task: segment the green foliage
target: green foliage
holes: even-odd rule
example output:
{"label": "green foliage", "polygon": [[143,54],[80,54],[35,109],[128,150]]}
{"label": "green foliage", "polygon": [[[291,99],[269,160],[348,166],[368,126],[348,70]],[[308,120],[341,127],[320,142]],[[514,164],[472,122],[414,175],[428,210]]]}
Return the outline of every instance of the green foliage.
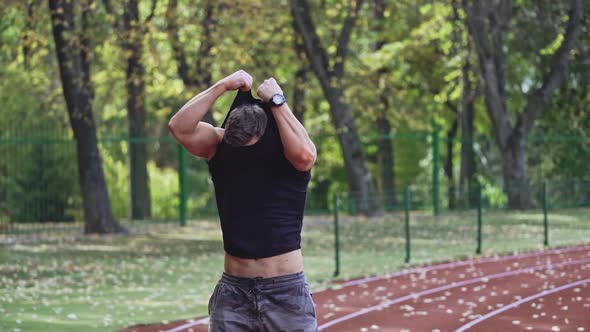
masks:
{"label": "green foliage", "polygon": [[[129,170],[126,159],[120,160],[114,157],[113,153],[118,144],[121,151],[127,151],[127,144],[125,140],[118,143],[103,144],[101,150],[101,154],[103,158],[103,165],[113,212],[116,217],[120,219],[127,219],[129,208]],[[178,188],[178,174],[177,170],[166,167],[162,168],[158,167],[152,160],[148,164],[148,170],[150,181],[150,188],[155,188],[155,190],[151,190],[152,210],[152,218],[155,220],[178,220],[178,214],[179,199]]]}
{"label": "green foliage", "polygon": [[[113,213],[116,218],[124,218],[128,216],[129,202],[129,184],[128,167],[124,161],[115,159],[109,149],[103,146],[101,149],[101,154],[103,162],[103,167],[109,192],[109,196]],[[124,148],[123,143],[121,141],[122,148]]]}
{"label": "green foliage", "polygon": [[[485,201],[489,207],[493,208],[502,207],[506,206],[507,201],[507,197],[502,188],[499,187],[484,177],[479,175],[478,180],[481,187],[482,192],[482,196]],[[510,188],[510,190],[518,190],[518,188]]]}
{"label": "green foliage", "polygon": [[[15,177],[15,187],[10,191],[5,208],[10,211],[10,220],[20,222],[31,222],[48,221],[52,222],[63,221],[75,221],[72,209],[75,198],[79,194],[77,184],[77,178],[70,174],[76,174],[75,161],[72,144],[42,144],[28,146],[20,143],[20,153],[26,153],[20,157],[22,167]],[[69,162],[64,165],[64,161]]]}
{"label": "green foliage", "polygon": [[178,210],[180,198],[178,192],[178,171],[168,168],[160,169],[152,162],[148,162],[148,172],[150,175],[150,187],[156,189],[152,191],[152,214],[154,219],[174,220],[178,220]]}
{"label": "green foliage", "polygon": [[[0,63],[7,64],[0,67],[0,102],[2,109],[0,119],[0,153],[5,157],[0,159],[0,218],[16,222],[49,221],[73,221],[77,216],[74,211],[79,202],[75,148],[71,141],[62,139],[67,125],[65,114],[57,110],[61,105],[57,100],[51,78],[39,68],[27,71],[21,62],[21,58],[12,61],[0,55]],[[2,36],[9,42],[14,42],[11,36],[14,31],[7,28]],[[17,28],[18,22],[12,22]],[[30,62],[37,61],[33,57]]]}
{"label": "green foliage", "polygon": [[401,192],[408,186],[419,183],[421,184],[430,183],[430,181],[426,182],[416,180],[424,180],[424,175],[430,180],[431,170],[430,166],[432,159],[432,144],[428,139],[427,134],[417,133],[402,133],[393,141],[395,154],[404,158],[396,158],[395,163],[395,173],[398,177],[397,188]]}

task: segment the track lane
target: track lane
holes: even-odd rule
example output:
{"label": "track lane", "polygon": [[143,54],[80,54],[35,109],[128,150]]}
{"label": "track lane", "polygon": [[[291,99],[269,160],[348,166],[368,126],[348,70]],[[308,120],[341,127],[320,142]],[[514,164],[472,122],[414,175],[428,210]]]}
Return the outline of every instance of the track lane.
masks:
{"label": "track lane", "polygon": [[[382,303],[396,304],[400,301],[406,301],[412,298],[412,294],[433,292],[457,283],[462,283],[468,280],[476,280],[490,275],[512,273],[512,271],[525,269],[535,266],[541,268],[546,264],[558,263],[569,260],[584,259],[590,259],[590,251],[586,247],[584,250],[572,251],[565,253],[540,254],[513,261],[508,265],[495,262],[488,262],[476,264],[459,266],[443,270],[420,271],[399,277],[373,281],[369,283],[347,288],[344,292],[340,290],[329,290],[313,296],[318,304],[317,311],[321,329],[328,329],[343,318],[353,319],[369,312],[382,309]],[[339,331],[337,328],[332,331]]]}
{"label": "track lane", "polygon": [[[379,331],[389,332],[406,330],[415,331],[454,331],[466,322],[477,319],[497,307],[501,307],[533,294],[537,294],[540,290],[547,289],[582,278],[590,278],[590,257],[566,262],[557,263],[549,265],[545,264],[465,280],[425,290],[401,297],[397,297],[387,300],[376,306],[360,310],[322,325],[319,330],[329,332],[360,331],[378,327]],[[499,331],[494,329],[481,331]]]}
{"label": "track lane", "polygon": [[[370,277],[346,281],[332,289],[323,290],[314,293],[314,300],[317,305],[318,319],[320,326],[352,313],[376,305],[393,296],[397,298],[409,296],[414,293],[462,281],[466,279],[482,277],[486,274],[500,273],[542,264],[570,259],[590,257],[590,248],[587,244],[572,247],[530,252],[516,255],[485,257],[471,260],[451,262],[414,268],[380,277]],[[207,330],[207,318],[194,321],[183,321],[157,326],[138,326],[127,328],[120,331],[158,331],[177,332],[186,331],[203,332]]]}

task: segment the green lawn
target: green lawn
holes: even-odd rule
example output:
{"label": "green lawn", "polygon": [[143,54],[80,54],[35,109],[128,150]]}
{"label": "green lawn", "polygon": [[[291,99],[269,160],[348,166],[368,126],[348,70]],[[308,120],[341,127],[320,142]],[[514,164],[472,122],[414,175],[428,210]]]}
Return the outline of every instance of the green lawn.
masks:
{"label": "green lawn", "polygon": [[[0,245],[0,331],[112,331],[131,324],[174,320],[205,315],[209,294],[220,275],[222,267],[222,249],[221,234],[216,221],[194,221],[186,227],[162,227],[147,234],[124,237],[63,237],[23,244]],[[382,218],[370,219],[341,216],[341,278],[387,273],[407,267],[403,262],[405,254],[404,227],[404,214],[388,214]],[[454,213],[433,217],[425,213],[413,212],[411,221],[412,241],[412,264],[449,260],[454,258],[473,256],[475,251],[476,216],[474,212]],[[488,212],[484,211],[483,243],[484,254],[503,253],[543,248],[543,216],[539,213]],[[305,219],[303,243],[307,276],[315,290],[329,286],[334,268],[334,243],[332,217],[313,216]],[[590,209],[572,209],[550,213],[550,241],[552,246],[588,242],[590,238]]]}

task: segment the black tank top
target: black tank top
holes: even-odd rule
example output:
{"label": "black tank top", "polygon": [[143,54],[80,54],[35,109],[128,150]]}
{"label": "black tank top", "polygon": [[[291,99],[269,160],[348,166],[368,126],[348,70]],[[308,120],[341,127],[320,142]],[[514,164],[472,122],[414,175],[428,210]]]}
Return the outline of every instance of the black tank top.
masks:
{"label": "black tank top", "polygon": [[[216,200],[220,218],[225,251],[231,255],[243,258],[263,258],[282,254],[300,248],[302,222],[310,173],[297,171],[284,156],[278,128],[270,107],[267,103],[253,97],[250,91],[246,92],[239,91],[231,106],[230,111],[243,104],[256,102],[265,112],[268,119],[265,133],[254,145],[239,147],[229,145],[223,141],[220,143],[214,156],[209,162],[209,169],[215,189]],[[222,126],[225,127],[227,116]]]}

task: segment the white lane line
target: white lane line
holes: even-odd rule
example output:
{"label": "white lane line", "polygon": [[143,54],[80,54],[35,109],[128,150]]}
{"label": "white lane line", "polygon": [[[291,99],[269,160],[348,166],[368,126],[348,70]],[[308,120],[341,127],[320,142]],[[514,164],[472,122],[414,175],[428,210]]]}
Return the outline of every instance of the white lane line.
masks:
{"label": "white lane line", "polygon": [[583,259],[569,262],[554,264],[543,264],[518,270],[511,271],[487,275],[459,282],[455,282],[448,285],[442,286],[411,294],[398,298],[381,303],[381,304],[366,308],[346,315],[323,324],[317,329],[321,331],[324,329],[368,313],[386,308],[394,304],[417,298],[434,293],[475,283],[480,282],[486,282],[490,280],[520,274],[526,272],[532,272],[538,270],[579,264],[590,263],[590,259]]}
{"label": "white lane line", "polygon": [[[346,282],[340,285],[339,289],[365,283],[397,277],[418,272],[426,272],[461,266],[469,265],[470,263],[474,264],[492,262],[499,262],[536,256],[545,256],[553,254],[568,253],[568,252],[586,250],[589,248],[585,244],[572,247],[564,248],[559,248],[507,256],[499,256],[483,258],[476,261],[472,259],[422,267],[419,267],[382,276],[375,276]],[[201,324],[208,324],[208,317],[196,321],[182,325],[185,330],[193,326]],[[165,332],[177,332],[181,331],[180,327],[175,329],[164,331]],[[327,289],[319,290],[313,292],[318,293]]]}
{"label": "white lane line", "polygon": [[477,260],[472,259],[441,264],[414,268],[404,271],[397,272],[382,276],[378,276],[368,277],[343,283],[339,289],[374,281],[396,277],[417,272],[426,272],[468,265],[471,263],[475,264],[493,262],[500,262],[508,260],[518,259],[539,256],[545,256],[551,254],[557,254],[583,250],[587,250],[589,248],[585,245],[579,246],[565,248],[561,248],[520,254],[516,255],[488,257]]}
{"label": "white lane line", "polygon": [[590,278],[571,283],[547,290],[541,292],[522,299],[518,301],[514,302],[499,309],[495,310],[472,321],[462,326],[454,332],[462,332],[469,328],[473,327],[481,322],[494,316],[507,310],[515,307],[520,305],[524,303],[535,299],[541,297],[570,288],[588,283],[590,283]]}
{"label": "white lane line", "polygon": [[169,330],[165,331],[166,332],[179,332],[185,329],[187,329],[196,325],[204,324],[208,324],[210,318],[206,317],[192,322],[190,322],[185,324]]}

